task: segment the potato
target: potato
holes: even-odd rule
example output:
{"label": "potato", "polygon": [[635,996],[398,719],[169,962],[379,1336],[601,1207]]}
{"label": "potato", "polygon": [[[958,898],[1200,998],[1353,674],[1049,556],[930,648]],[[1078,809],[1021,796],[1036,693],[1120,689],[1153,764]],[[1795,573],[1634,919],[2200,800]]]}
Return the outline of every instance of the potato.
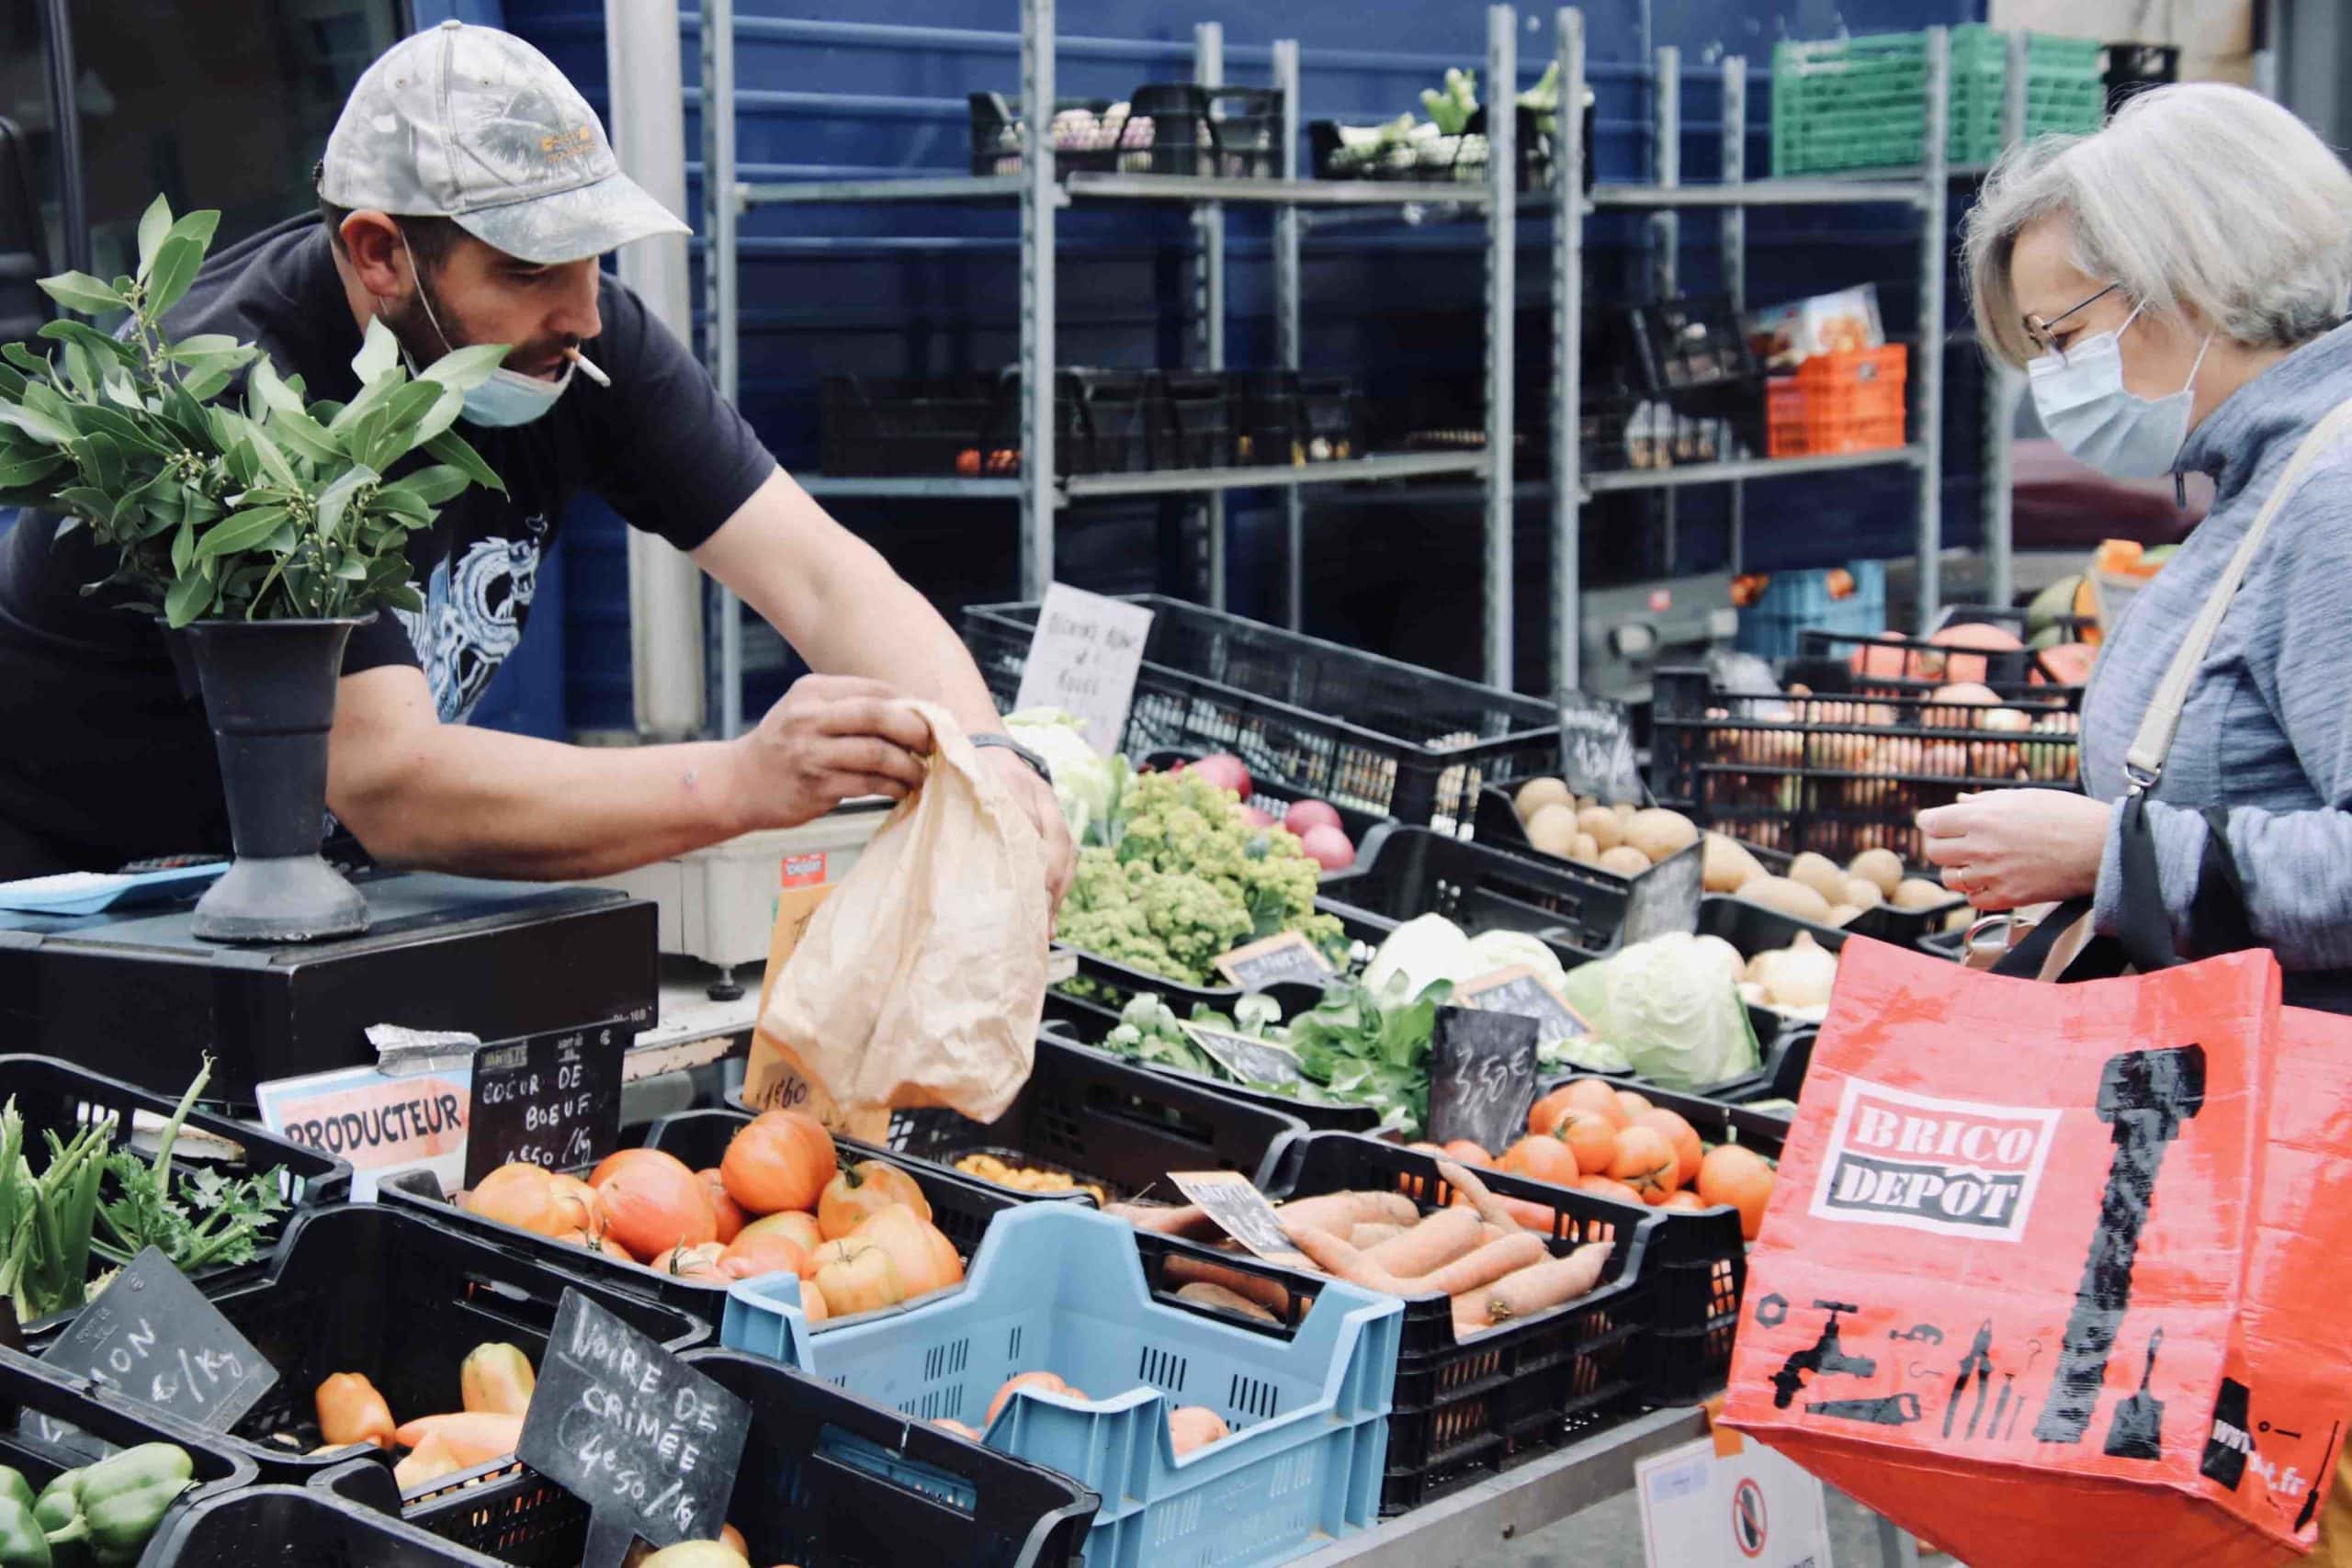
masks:
{"label": "potato", "polygon": [[1623,825],[1614,812],[1605,807],[1594,806],[1577,811],[1576,822],[1579,831],[1591,837],[1600,850],[1613,849],[1625,840]]}
{"label": "potato", "polygon": [[1570,805],[1575,798],[1561,780],[1552,777],[1539,777],[1529,781],[1521,786],[1514,799],[1515,811],[1521,824],[1527,823],[1544,805]]}
{"label": "potato", "polygon": [[1828,923],[1842,928],[1861,913],[1860,908],[1851,904],[1843,903],[1831,906]]}
{"label": "potato", "polygon": [[1554,803],[1541,807],[1525,825],[1530,844],[1542,852],[1561,856],[1571,854],[1578,833],[1577,817],[1566,804]]}
{"label": "potato", "polygon": [[1807,852],[1795,857],[1787,874],[1789,879],[1801,883],[1820,894],[1826,901],[1832,904],[1841,901],[1848,878],[1834,863],[1819,853]]}
{"label": "potato", "polygon": [[1709,893],[1735,893],[1749,880],[1765,874],[1760,863],[1745,846],[1722,834],[1711,832],[1703,836],[1703,889]]}
{"label": "potato", "polygon": [[1580,832],[1576,835],[1568,858],[1575,862],[1596,863],[1600,852],[1600,845],[1591,834]]}
{"label": "potato", "polygon": [[1918,910],[1939,908],[1957,898],[1958,895],[1938,883],[1922,878],[1905,878],[1896,888],[1892,901],[1899,909]]}
{"label": "potato", "polygon": [[1600,852],[1597,863],[1600,868],[1624,877],[1638,876],[1652,868],[1652,862],[1639,850],[1629,845],[1621,845]]}
{"label": "potato", "polygon": [[1610,808],[1619,817],[1621,823],[1630,823],[1634,816],[1636,807],[1628,803],[1619,803]]}
{"label": "potato", "polygon": [[1882,897],[1893,897],[1903,877],[1903,866],[1898,857],[1890,851],[1883,848],[1865,849],[1853,857],[1848,867],[1849,876],[1871,882],[1876,886]]}
{"label": "potato", "polygon": [[1644,853],[1652,863],[1662,861],[1698,841],[1698,828],[1680,813],[1662,808],[1650,808],[1634,813],[1625,828],[1624,841]]}
{"label": "potato", "polygon": [[1851,905],[1859,910],[1878,907],[1883,900],[1876,883],[1857,877],[1849,877],[1843,884],[1841,897],[1833,901]]}
{"label": "potato", "polygon": [[1825,924],[1829,920],[1830,904],[1816,889],[1788,878],[1767,874],[1751,880],[1741,888],[1736,897],[1799,919]]}

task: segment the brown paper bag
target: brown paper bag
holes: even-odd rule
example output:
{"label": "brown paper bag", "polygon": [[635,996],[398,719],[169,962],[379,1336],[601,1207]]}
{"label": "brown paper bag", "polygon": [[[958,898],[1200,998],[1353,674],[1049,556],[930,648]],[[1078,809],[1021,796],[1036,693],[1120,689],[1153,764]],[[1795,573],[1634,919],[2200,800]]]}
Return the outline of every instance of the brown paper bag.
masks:
{"label": "brown paper bag", "polygon": [[926,783],[918,795],[894,811],[847,876],[815,911],[774,983],[759,1028],[788,1063],[846,1114],[881,1107],[947,1106],[979,1122],[993,1121],[1007,1110],[1030,1073],[1046,987],[1050,921],[1043,842],[1031,822],[944,710],[923,705],[935,741]]}
{"label": "brown paper bag", "polygon": [[[875,1108],[852,1114],[843,1111],[797,1069],[793,1058],[760,1027],[755,1026],[742,1088],[743,1103],[757,1110],[778,1109],[799,1110],[816,1117],[830,1129],[878,1145],[888,1143],[889,1113],[887,1108]],[[832,892],[831,883],[784,888],[779,896],[756,1018],[764,1015],[777,980],[817,910]]]}

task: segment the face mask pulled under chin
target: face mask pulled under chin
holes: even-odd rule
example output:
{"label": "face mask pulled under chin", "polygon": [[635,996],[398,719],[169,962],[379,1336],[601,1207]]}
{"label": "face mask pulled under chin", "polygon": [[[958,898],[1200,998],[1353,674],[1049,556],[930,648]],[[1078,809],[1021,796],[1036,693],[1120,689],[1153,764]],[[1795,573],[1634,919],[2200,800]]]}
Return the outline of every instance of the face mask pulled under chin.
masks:
{"label": "face mask pulled under chin", "polygon": [[2139,314],[2137,308],[2118,331],[2090,335],[2071,345],[2064,355],[2051,354],[2031,360],[2026,367],[2037,412],[2046,432],[2072,456],[2113,479],[2154,479],[2172,470],[2190,428],[2194,382],[2212,337],[2209,333],[2185,385],[2175,393],[2152,400],[2132,393],[2124,385],[2119,336]]}

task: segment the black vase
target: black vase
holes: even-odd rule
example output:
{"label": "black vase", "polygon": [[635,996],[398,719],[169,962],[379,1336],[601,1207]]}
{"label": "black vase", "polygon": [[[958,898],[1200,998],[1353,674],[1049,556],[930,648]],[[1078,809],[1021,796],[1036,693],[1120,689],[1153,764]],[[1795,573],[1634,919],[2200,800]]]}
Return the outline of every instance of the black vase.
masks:
{"label": "black vase", "polygon": [[206,620],[184,628],[216,745],[235,852],[234,863],[200,899],[192,915],[192,933],[202,940],[228,942],[295,942],[365,931],[370,917],[361,895],[318,853],[324,829],[329,737],[345,647],[352,630],[372,617],[302,620]]}

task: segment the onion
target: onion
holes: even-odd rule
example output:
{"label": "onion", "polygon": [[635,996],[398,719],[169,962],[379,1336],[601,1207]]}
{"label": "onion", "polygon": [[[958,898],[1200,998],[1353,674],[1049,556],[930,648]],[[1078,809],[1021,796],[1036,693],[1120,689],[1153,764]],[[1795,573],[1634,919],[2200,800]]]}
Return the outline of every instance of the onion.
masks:
{"label": "onion", "polygon": [[1760,955],[1751,968],[1760,967],[1760,982],[1773,1005],[1789,1008],[1810,1008],[1828,1003],[1838,970],[1835,955],[1819,947],[1809,933],[1800,932],[1788,948]]}

